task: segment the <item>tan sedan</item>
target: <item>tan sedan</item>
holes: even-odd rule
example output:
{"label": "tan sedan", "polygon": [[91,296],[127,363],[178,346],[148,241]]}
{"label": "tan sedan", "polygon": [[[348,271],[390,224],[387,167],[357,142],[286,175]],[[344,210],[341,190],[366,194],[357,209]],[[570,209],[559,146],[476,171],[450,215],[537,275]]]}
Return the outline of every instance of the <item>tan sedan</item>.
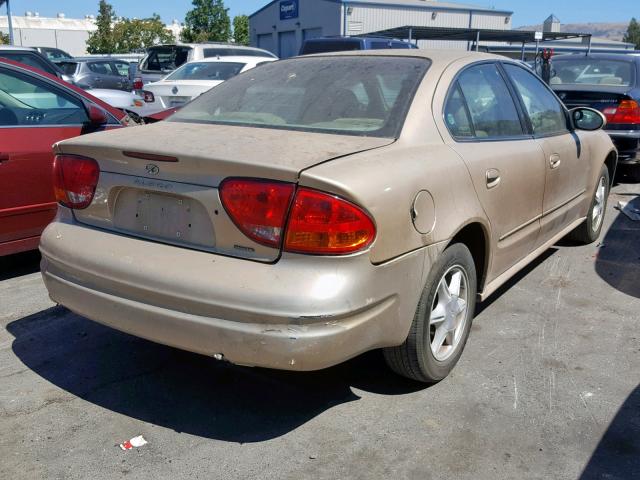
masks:
{"label": "tan sedan", "polygon": [[397,373],[432,383],[446,376],[459,359],[468,336],[477,299],[484,299],[560,238],[570,234],[579,242],[592,242],[600,235],[609,188],[617,163],[616,150],[601,128],[605,117],[591,109],[566,110],[550,89],[525,67],[502,57],[460,51],[394,50],[302,57],[278,62],[244,73],[203,95],[163,123],[89,135],[56,144],[56,193],[61,206],[56,220],[45,230],[41,242],[43,278],[53,300],[88,318],[147,339],[243,365],[308,371],[331,366],[370,349],[383,348],[389,364]]}

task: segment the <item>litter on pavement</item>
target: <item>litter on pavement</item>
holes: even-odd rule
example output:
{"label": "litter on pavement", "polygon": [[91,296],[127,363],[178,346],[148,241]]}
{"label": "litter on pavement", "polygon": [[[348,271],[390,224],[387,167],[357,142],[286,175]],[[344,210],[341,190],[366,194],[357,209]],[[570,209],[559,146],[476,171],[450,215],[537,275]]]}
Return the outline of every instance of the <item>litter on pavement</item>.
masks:
{"label": "litter on pavement", "polygon": [[138,448],[148,443],[141,434],[129,440],[124,442],[119,445],[122,450],[127,451],[125,450],[130,450],[134,448]]}

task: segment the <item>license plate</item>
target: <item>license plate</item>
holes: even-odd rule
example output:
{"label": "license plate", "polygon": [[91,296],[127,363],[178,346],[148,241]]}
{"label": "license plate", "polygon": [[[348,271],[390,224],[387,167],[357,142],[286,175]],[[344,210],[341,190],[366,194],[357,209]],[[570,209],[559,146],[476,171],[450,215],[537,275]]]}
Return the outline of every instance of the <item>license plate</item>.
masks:
{"label": "license plate", "polygon": [[139,192],[137,200],[137,206],[135,214],[135,229],[142,234],[179,242],[188,239],[193,228],[192,209],[191,201],[186,198],[175,196],[158,194],[149,192]]}
{"label": "license plate", "polygon": [[175,97],[171,99],[170,98],[169,106],[172,107],[176,107],[181,106],[185,104],[189,101],[190,97]]}

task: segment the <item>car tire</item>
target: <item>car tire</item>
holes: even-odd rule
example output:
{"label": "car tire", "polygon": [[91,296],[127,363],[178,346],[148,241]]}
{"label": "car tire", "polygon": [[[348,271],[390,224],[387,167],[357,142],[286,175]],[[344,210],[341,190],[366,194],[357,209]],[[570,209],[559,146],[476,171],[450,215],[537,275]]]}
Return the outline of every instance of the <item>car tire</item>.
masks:
{"label": "car tire", "polygon": [[610,178],[608,168],[603,165],[598,179],[586,220],[568,235],[570,239],[581,244],[589,244],[595,242],[599,237],[603,227],[607,204],[610,187]]}
{"label": "car tire", "polygon": [[[454,367],[460,358],[468,337],[475,309],[477,289],[477,280],[475,264],[469,249],[464,244],[454,244],[447,248],[433,266],[420,298],[408,336],[403,345],[384,349],[384,357],[390,368],[398,374],[420,382],[435,383],[445,378]],[[443,328],[446,333],[441,347],[437,348],[443,335]],[[458,311],[462,306],[461,299],[465,304],[464,311]],[[456,282],[459,287],[455,296]]]}

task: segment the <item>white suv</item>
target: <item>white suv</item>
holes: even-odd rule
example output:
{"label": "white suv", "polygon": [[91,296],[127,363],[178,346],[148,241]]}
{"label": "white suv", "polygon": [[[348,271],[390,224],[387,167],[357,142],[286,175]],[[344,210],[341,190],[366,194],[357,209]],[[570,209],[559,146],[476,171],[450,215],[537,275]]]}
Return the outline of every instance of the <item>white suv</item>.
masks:
{"label": "white suv", "polygon": [[272,57],[277,58],[274,54],[265,50],[251,47],[220,43],[205,43],[203,44],[181,44],[161,45],[150,47],[145,57],[140,61],[136,77],[142,80],[143,84],[158,81],[186,62],[213,57],[240,56]]}

